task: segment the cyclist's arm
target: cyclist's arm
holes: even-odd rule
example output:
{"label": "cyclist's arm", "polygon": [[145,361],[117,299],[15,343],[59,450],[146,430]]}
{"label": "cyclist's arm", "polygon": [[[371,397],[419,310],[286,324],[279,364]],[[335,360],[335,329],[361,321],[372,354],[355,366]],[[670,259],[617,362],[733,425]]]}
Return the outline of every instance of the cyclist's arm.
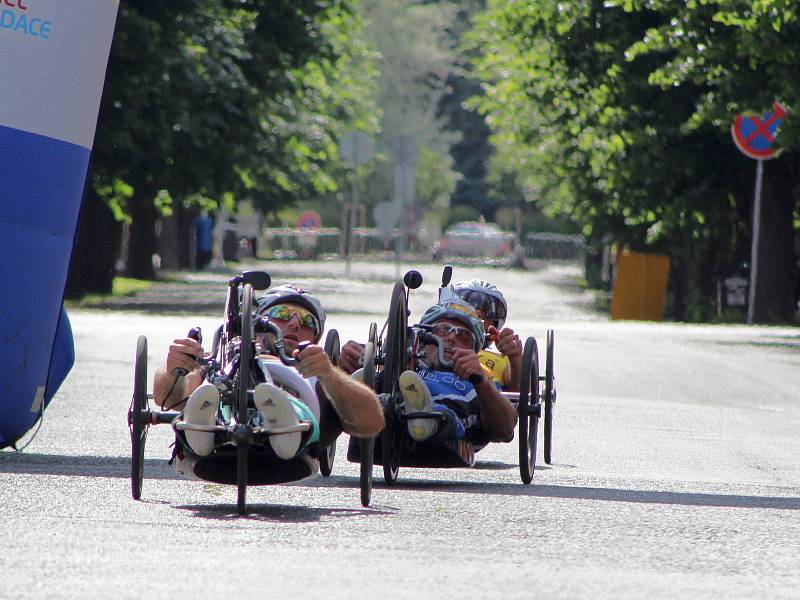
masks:
{"label": "cyclist's arm", "polygon": [[338,415],[344,431],[349,434],[364,437],[375,435],[381,431],[384,425],[383,411],[377,396],[370,388],[348,376],[345,372],[331,364],[323,349],[318,346],[310,346],[295,355],[300,361],[297,368],[304,377],[317,377]]}

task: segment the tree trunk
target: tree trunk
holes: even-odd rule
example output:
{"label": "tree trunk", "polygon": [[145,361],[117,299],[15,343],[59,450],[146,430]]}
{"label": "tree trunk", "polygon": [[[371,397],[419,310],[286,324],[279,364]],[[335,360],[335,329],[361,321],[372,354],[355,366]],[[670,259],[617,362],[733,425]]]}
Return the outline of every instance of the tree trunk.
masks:
{"label": "tree trunk", "polygon": [[75,249],[72,257],[66,292],[66,298],[79,299],[89,293],[107,294],[111,292],[114,276],[116,275],[115,264],[119,255],[121,236],[121,224],[116,220],[107,205],[90,189],[87,193],[82,207]]}
{"label": "tree trunk", "polygon": [[176,211],[170,217],[163,217],[159,220],[160,226],[158,240],[158,251],[161,258],[161,268],[169,270],[176,270],[180,268],[180,251],[181,239],[179,233],[179,219]]}
{"label": "tree trunk", "polygon": [[177,239],[180,241],[178,245],[178,258],[180,268],[188,269],[194,266],[192,263],[193,255],[191,242],[192,238],[191,231],[192,220],[195,215],[194,211],[185,209],[183,206],[179,205],[175,207],[178,223]]}
{"label": "tree trunk", "polygon": [[128,262],[126,268],[126,274],[131,277],[151,280],[157,278],[153,262],[153,258],[157,251],[156,230],[156,210],[154,203],[155,192],[151,190],[143,191],[137,193],[130,205],[132,221],[130,229],[130,236]]}
{"label": "tree trunk", "polygon": [[672,298],[671,317],[677,321],[685,321],[687,312],[687,280],[689,276],[684,260],[676,253],[672,252],[669,279],[670,280],[669,287],[672,292]]}
{"label": "tree trunk", "polygon": [[796,201],[797,182],[793,175],[788,157],[776,160],[765,162],[762,187],[761,216],[755,294],[751,320],[756,323],[777,323],[791,321],[794,311],[795,278],[793,213]]}

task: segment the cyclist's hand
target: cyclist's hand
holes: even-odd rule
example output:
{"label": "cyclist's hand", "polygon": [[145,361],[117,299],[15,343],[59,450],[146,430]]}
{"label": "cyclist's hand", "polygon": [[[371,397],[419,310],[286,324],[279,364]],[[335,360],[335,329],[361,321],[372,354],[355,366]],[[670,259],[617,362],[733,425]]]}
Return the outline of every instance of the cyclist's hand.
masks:
{"label": "cyclist's hand", "polygon": [[333,366],[323,348],[317,345],[310,345],[302,350],[297,349],[292,352],[292,357],[299,361],[296,366],[297,369],[303,377],[322,377],[328,374],[332,370]]}
{"label": "cyclist's hand", "polygon": [[364,346],[354,341],[350,340],[344,344],[341,349],[339,359],[339,367],[347,373],[351,374],[361,367],[364,351]]}
{"label": "cyclist's hand", "polygon": [[482,376],[484,372],[477,355],[474,351],[462,348],[454,349],[452,357],[454,364],[454,373],[463,379],[467,380],[472,375],[478,374]]}
{"label": "cyclist's hand", "polygon": [[512,358],[522,355],[523,347],[520,338],[511,328],[504,328],[497,334],[497,338],[495,344],[500,353],[511,358]]}
{"label": "cyclist's hand", "polygon": [[203,357],[204,353],[203,346],[197,341],[189,337],[172,340],[174,341],[169,347],[166,362],[166,368],[169,373],[173,372],[176,368],[184,369],[188,374],[198,367],[198,359]]}

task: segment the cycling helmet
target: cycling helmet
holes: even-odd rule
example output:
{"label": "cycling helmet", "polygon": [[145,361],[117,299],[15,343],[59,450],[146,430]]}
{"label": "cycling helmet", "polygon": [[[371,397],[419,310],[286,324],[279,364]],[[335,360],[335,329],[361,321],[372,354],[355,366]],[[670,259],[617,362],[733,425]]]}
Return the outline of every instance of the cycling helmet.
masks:
{"label": "cycling helmet", "polygon": [[501,329],[506,321],[507,311],[507,303],[503,295],[495,285],[484,280],[474,279],[469,281],[459,282],[453,286],[456,295],[473,306],[477,310],[494,323],[495,328]]}
{"label": "cycling helmet", "polygon": [[420,321],[421,324],[429,325],[441,319],[449,318],[460,321],[469,327],[475,337],[474,351],[477,352],[483,348],[485,337],[483,322],[479,317],[475,309],[470,305],[465,302],[456,299],[439,303],[428,308],[423,315]]}
{"label": "cycling helmet", "polygon": [[309,310],[316,318],[319,324],[317,333],[315,343],[321,339],[325,324],[326,316],[324,309],[318,299],[303,288],[292,284],[285,284],[280,286],[270,289],[262,296],[257,301],[256,313],[262,315],[273,305],[284,303],[295,303]]}

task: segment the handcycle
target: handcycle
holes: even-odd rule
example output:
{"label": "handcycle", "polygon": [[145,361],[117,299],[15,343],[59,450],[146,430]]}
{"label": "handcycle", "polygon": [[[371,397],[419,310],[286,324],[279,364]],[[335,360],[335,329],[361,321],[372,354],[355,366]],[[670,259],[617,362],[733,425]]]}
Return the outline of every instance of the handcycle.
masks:
{"label": "handcycle", "polygon": [[[269,447],[268,436],[296,432],[309,432],[311,424],[307,422],[281,427],[270,428],[254,422],[253,389],[258,383],[271,380],[270,365],[260,362],[256,355],[255,336],[262,333],[272,333],[275,339],[270,349],[283,365],[294,366],[298,361],[286,354],[280,329],[266,317],[256,318],[254,314],[254,290],[266,290],[271,282],[270,275],[260,271],[246,271],[232,278],[228,283],[224,322],[215,331],[210,353],[200,361],[206,371],[205,379],[220,391],[220,414],[225,418],[214,425],[201,425],[184,422],[182,412],[171,410],[161,411],[151,410],[149,404],[152,394],[147,392],[147,338],[140,335],[137,341],[133,393],[128,418],[132,449],[131,490],[134,499],[140,500],[144,473],[144,452],[148,430],[151,425],[170,424],[176,434],[176,441],[187,430],[214,433],[214,450],[209,456],[199,458],[193,471],[201,480],[237,485],[237,507],[240,514],[245,514],[247,486],[283,483],[303,478],[318,468],[317,459],[307,447],[291,460],[279,459]],[[330,330],[325,341],[325,350],[332,362],[338,359],[339,339],[337,330]],[[200,328],[194,328],[189,335],[201,341]],[[327,456],[325,448],[319,452]],[[184,373],[173,373],[176,377]]]}
{"label": "handcycle", "polygon": [[[369,439],[350,439],[347,457],[350,462],[361,463],[360,480],[363,506],[370,503],[373,465],[382,465],[385,484],[392,486],[397,482],[400,467],[422,467],[445,468],[472,467],[475,463],[475,452],[472,443],[462,440],[454,440],[435,444],[414,442],[408,434],[406,424],[408,420],[421,418],[440,419],[439,413],[407,413],[399,387],[399,375],[406,369],[417,370],[423,345],[433,344],[438,347],[440,365],[447,367],[449,362],[444,357],[442,340],[431,333],[430,327],[418,324],[409,327],[408,299],[410,290],[421,287],[422,275],[413,269],[404,275],[403,282],[397,282],[392,291],[388,318],[379,337],[375,323],[371,323],[363,357],[364,381],[377,392],[384,408],[385,428],[377,437]],[[544,419],[544,460],[551,465],[554,408],[557,400],[554,371],[554,333],[551,328],[547,333],[545,374],[541,374],[537,340],[531,336],[525,340],[522,358],[523,373],[519,392],[502,392],[503,396],[516,405],[518,416],[517,432],[520,476],[524,484],[531,484],[535,469],[539,419]],[[440,290],[448,286],[452,275],[452,267],[445,266]]]}

